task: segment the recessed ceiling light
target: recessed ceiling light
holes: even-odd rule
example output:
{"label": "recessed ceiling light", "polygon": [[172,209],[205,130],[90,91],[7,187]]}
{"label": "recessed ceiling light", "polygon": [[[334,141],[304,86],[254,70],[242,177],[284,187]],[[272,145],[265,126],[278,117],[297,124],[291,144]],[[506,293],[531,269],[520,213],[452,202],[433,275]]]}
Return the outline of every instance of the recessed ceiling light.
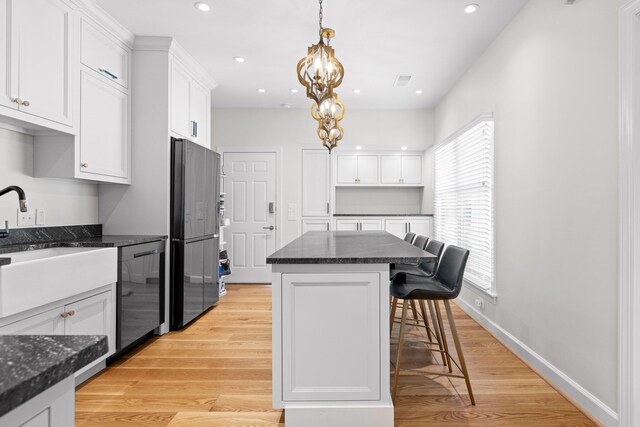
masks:
{"label": "recessed ceiling light", "polygon": [[359,89],[353,89],[353,93],[358,94],[362,91]]}
{"label": "recessed ceiling light", "polygon": [[245,58],[240,56],[236,56],[233,58],[236,62],[241,63],[245,62]]}
{"label": "recessed ceiling light", "polygon": [[265,93],[266,91],[265,89],[261,88],[260,88],[256,90],[258,91],[257,92],[261,93]]}
{"label": "recessed ceiling light", "polygon": [[203,12],[207,12],[211,10],[210,6],[206,3],[202,2],[198,2],[194,4],[194,7]]}
{"label": "recessed ceiling light", "polygon": [[356,146],[355,149],[358,150],[362,150],[362,146]]}
{"label": "recessed ceiling light", "polygon": [[417,94],[421,94],[424,92],[421,90],[416,90],[415,93]]}
{"label": "recessed ceiling light", "polygon": [[470,4],[466,6],[465,6],[464,10],[466,14],[471,14],[477,11],[479,7],[479,5],[475,4]]}
{"label": "recessed ceiling light", "polygon": [[402,151],[406,151],[407,150],[407,146],[402,146],[401,149]]}
{"label": "recessed ceiling light", "polygon": [[282,106],[280,107],[287,109],[291,108],[292,107],[291,104],[284,103],[279,105]]}
{"label": "recessed ceiling light", "polygon": [[299,90],[295,88],[292,88],[288,90],[292,93],[298,93],[299,91]]}

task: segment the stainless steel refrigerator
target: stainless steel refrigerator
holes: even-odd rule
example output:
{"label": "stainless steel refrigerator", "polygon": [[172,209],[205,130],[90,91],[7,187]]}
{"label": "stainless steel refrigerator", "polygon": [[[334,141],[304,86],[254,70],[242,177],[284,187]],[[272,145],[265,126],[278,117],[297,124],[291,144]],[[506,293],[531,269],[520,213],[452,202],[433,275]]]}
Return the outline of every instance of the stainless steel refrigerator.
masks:
{"label": "stainless steel refrigerator", "polygon": [[171,329],[178,329],[187,324],[218,302],[219,298],[218,267],[219,263],[219,225],[220,169],[221,159],[218,153],[186,140],[172,138],[171,209],[171,283]]}

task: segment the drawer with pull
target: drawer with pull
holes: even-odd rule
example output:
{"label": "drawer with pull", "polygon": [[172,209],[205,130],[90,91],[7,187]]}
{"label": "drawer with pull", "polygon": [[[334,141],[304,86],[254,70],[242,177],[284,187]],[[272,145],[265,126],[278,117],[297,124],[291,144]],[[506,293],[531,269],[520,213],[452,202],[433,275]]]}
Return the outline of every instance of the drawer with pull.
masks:
{"label": "drawer with pull", "polygon": [[130,60],[130,52],[112,38],[103,30],[93,25],[86,20],[82,20],[81,39],[81,62],[101,75],[106,79],[111,81],[125,88],[128,88],[128,79]]}

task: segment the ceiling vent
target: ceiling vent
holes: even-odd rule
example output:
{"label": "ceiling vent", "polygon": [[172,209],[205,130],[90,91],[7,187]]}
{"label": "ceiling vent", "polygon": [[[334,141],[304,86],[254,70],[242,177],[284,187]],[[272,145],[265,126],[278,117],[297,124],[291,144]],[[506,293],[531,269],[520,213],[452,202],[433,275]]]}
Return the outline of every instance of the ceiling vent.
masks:
{"label": "ceiling vent", "polygon": [[408,86],[411,80],[412,76],[410,75],[397,75],[394,84],[395,87],[403,87]]}

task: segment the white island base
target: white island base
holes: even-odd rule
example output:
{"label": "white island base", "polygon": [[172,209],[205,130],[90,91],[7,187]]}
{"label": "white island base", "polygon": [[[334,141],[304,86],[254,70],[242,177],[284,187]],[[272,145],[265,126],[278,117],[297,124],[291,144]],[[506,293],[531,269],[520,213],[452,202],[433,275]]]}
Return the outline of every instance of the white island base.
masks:
{"label": "white island base", "polygon": [[273,407],[285,409],[285,426],[290,427],[388,427],[394,425],[394,410],[390,395],[389,312],[389,264],[311,264],[273,264],[274,279],[273,286]]}

